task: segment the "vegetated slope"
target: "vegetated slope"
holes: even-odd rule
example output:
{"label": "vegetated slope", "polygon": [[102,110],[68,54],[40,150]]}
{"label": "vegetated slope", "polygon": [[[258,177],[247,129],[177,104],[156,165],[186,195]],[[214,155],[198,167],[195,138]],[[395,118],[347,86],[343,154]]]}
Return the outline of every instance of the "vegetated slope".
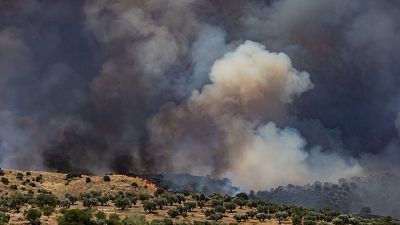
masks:
{"label": "vegetated slope", "polygon": [[247,225],[256,224],[274,225],[278,224],[307,225],[344,225],[348,224],[357,225],[400,225],[399,221],[388,218],[368,218],[341,214],[330,210],[319,210],[292,205],[278,204],[266,201],[250,199],[246,193],[239,193],[235,196],[224,194],[216,194],[192,193],[185,191],[180,193],[168,191],[157,187],[148,181],[137,177],[131,177],[123,175],[95,176],[88,176],[76,174],[65,174],[41,172],[34,172],[0,169],[0,224],[31,224],[68,225],[73,224],[110,225],[235,225],[239,223]]}
{"label": "vegetated slope", "polygon": [[200,192],[207,194],[219,193],[223,194],[234,195],[240,191],[240,188],[233,186],[230,180],[226,178],[219,180],[213,179],[207,176],[196,176],[188,174],[144,174],[140,177],[150,180],[153,184],[154,182],[158,186],[171,191],[177,192],[177,191]]}
{"label": "vegetated slope", "polygon": [[269,190],[261,191],[257,192],[256,197],[262,199],[280,203],[284,203],[302,205],[306,207],[319,208],[327,207],[337,211],[343,212],[358,213],[362,207],[370,207],[373,214],[384,215],[389,215],[400,218],[400,177],[388,174],[379,176],[355,177],[347,180],[342,178],[336,183],[325,183],[317,182],[305,186],[291,185],[283,186]]}
{"label": "vegetated slope", "polygon": [[[10,194],[15,191],[11,187],[16,184],[16,190],[22,193],[28,193],[29,189],[36,193],[38,190],[44,190],[49,191],[57,197],[61,197],[68,193],[75,195],[79,195],[82,191],[88,192],[92,191],[113,192],[131,190],[133,182],[137,184],[136,191],[151,193],[155,190],[155,186],[151,184],[147,181],[138,177],[130,177],[122,175],[108,175],[110,178],[110,182],[106,182],[103,180],[103,176],[93,176],[73,174],[69,174],[35,171],[29,171],[27,176],[27,171],[13,170],[9,170],[3,169],[4,175],[0,179],[7,179],[10,183],[6,185],[4,182],[0,182],[0,193],[2,196]],[[22,179],[17,178],[18,173],[22,175]],[[85,182],[88,177],[91,182]]]}

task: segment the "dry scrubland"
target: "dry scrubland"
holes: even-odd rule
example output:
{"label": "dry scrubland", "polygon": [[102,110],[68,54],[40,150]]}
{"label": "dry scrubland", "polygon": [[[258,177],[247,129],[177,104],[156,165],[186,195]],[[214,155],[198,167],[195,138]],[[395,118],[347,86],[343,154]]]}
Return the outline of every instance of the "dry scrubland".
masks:
{"label": "dry scrubland", "polygon": [[[325,225],[372,225],[376,224],[383,225],[400,225],[397,221],[391,219],[367,220],[337,213],[328,210],[320,211],[293,206],[281,205],[260,201],[247,200],[247,195],[239,195],[235,197],[217,194],[212,196],[206,196],[200,193],[172,193],[157,188],[146,180],[136,177],[130,177],[122,175],[92,176],[30,171],[8,170],[2,168],[0,176],[0,224],[60,224],[60,217],[66,217],[68,211],[73,211],[73,209],[90,210],[93,216],[91,221],[78,223],[66,222],[61,225],[95,224],[100,225],[141,225],[145,224],[158,225],[186,224],[205,225],[224,224],[228,225],[243,224],[264,224]],[[125,218],[140,218],[140,214],[144,216],[147,222],[143,222],[123,220]],[[117,214],[121,220],[110,220]],[[38,212],[40,209],[41,215],[35,217],[33,212]],[[102,219],[100,212],[104,212],[107,217]],[[45,215],[46,211],[50,211],[49,215]],[[54,204],[54,208],[49,206]]]}

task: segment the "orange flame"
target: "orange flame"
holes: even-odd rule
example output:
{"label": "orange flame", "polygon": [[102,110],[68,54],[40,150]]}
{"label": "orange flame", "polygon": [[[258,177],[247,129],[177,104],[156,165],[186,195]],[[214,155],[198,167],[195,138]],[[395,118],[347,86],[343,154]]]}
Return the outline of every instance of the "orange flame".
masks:
{"label": "orange flame", "polygon": [[156,189],[156,185],[150,182],[149,180],[145,179],[143,181],[146,186],[152,189]]}

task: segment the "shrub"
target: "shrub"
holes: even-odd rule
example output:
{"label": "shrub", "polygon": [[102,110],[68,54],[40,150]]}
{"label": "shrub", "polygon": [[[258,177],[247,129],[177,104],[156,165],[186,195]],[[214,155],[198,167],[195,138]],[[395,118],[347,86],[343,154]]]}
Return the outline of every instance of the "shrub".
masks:
{"label": "shrub", "polygon": [[4,185],[8,185],[9,184],[9,180],[7,178],[3,177],[2,176],[1,181]]}
{"label": "shrub", "polygon": [[90,183],[91,182],[91,178],[89,177],[87,177],[85,181],[87,182],[85,183]]}
{"label": "shrub", "polygon": [[36,198],[37,205],[40,207],[42,207],[46,205],[52,206],[54,207],[58,205],[58,198],[57,200],[56,196],[49,194],[39,194]]}
{"label": "shrub", "polygon": [[249,210],[251,211],[247,211],[246,214],[249,218],[254,218],[255,216],[256,214],[257,216],[257,212],[253,210]]}
{"label": "shrub", "polygon": [[94,207],[99,205],[100,204],[98,200],[96,198],[90,197],[92,198],[87,198],[83,199],[83,206],[89,209],[93,208]]}
{"label": "shrub", "polygon": [[59,200],[59,206],[65,208],[70,208],[71,204],[72,204],[70,200],[67,198],[63,198]]}
{"label": "shrub", "polygon": [[43,216],[44,215],[48,217],[52,214],[54,213],[55,209],[55,207],[48,205],[46,205],[42,207]]}
{"label": "shrub", "polygon": [[236,197],[241,199],[244,200],[248,200],[249,198],[247,194],[243,192],[236,194]]}
{"label": "shrub", "polygon": [[304,220],[303,223],[303,225],[316,225],[317,224],[316,221],[312,220]]}
{"label": "shrub", "polygon": [[143,202],[143,205],[144,211],[150,213],[156,210],[157,210],[157,204],[153,201],[147,200]]}
{"label": "shrub", "polygon": [[62,215],[57,219],[58,225],[73,225],[71,224],[80,225],[95,225],[95,223],[92,219],[92,214],[90,210],[72,209],[70,210],[64,210]]}
{"label": "shrub", "polygon": [[125,210],[127,208],[131,206],[131,202],[128,198],[124,197],[118,197],[115,201],[115,203],[114,203],[116,207],[120,208],[121,210]]}
{"label": "shrub", "polygon": [[104,175],[106,176],[103,176],[103,181],[106,182],[110,182],[111,180],[109,176],[108,175]]}
{"label": "shrub", "polygon": [[260,221],[265,221],[268,217],[269,216],[265,213],[259,213],[255,215],[256,219],[258,219]]}
{"label": "shrub", "polygon": [[42,214],[40,210],[35,208],[32,208],[27,211],[25,216],[28,221],[33,225],[39,225],[40,223],[40,218]]}
{"label": "shrub", "polygon": [[8,224],[9,220],[10,220],[10,216],[7,214],[3,212],[0,212],[0,225]]}
{"label": "shrub", "polygon": [[21,173],[17,173],[16,175],[16,179],[21,180],[23,179],[24,175]]}
{"label": "shrub", "polygon": [[224,206],[227,211],[228,209],[230,213],[231,212],[235,209],[236,209],[236,205],[237,206],[234,202],[226,202],[225,201]]}
{"label": "shrub", "polygon": [[27,176],[31,176],[32,175],[31,172],[27,171],[26,174]]}
{"label": "shrub", "polygon": [[175,218],[180,214],[179,210],[175,209],[177,208],[171,208],[173,209],[169,209],[167,213],[169,217],[174,218]]}
{"label": "shrub", "polygon": [[210,220],[212,220],[216,222],[221,219],[223,218],[223,214],[219,212],[216,212],[212,214],[207,218]]}
{"label": "shrub", "polygon": [[15,190],[19,189],[18,188],[17,185],[12,185],[11,184],[10,189]]}
{"label": "shrub", "polygon": [[335,218],[332,220],[332,224],[337,225],[343,225],[346,223],[342,222],[344,221],[339,218]]}
{"label": "shrub", "polygon": [[44,176],[40,175],[36,177],[35,180],[36,182],[40,182],[43,181],[43,177]]}
{"label": "shrub", "polygon": [[109,225],[120,225],[124,224],[122,223],[120,218],[118,214],[113,213],[113,215],[112,213],[106,221],[106,224]]}
{"label": "shrub", "polygon": [[188,210],[190,213],[195,207],[196,209],[196,202],[190,201],[186,202],[184,202],[184,205]]}
{"label": "shrub", "polygon": [[138,186],[139,185],[135,182],[134,181],[131,185],[132,188],[137,188]]}
{"label": "shrub", "polygon": [[0,167],[0,176],[4,176],[5,174],[5,173]]}
{"label": "shrub", "polygon": [[226,211],[224,207],[219,205],[215,207],[214,206],[214,211],[217,212],[224,214]]}
{"label": "shrub", "polygon": [[[138,214],[132,214],[128,216],[122,221],[123,225],[147,225],[147,222],[144,215]],[[165,225],[173,225],[169,223],[167,223],[169,224],[165,223]]]}
{"label": "shrub", "polygon": [[300,215],[294,215],[292,218],[292,225],[301,225],[302,223],[302,219]]}
{"label": "shrub", "polygon": [[70,194],[70,193],[66,193],[68,194],[65,194],[65,196],[71,203],[71,205],[74,205],[78,199],[77,197]]}

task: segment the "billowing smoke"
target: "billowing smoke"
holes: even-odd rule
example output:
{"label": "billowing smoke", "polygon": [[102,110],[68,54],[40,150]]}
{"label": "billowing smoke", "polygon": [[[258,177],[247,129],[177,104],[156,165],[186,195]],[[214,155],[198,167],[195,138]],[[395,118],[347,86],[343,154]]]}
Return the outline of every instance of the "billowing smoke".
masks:
{"label": "billowing smoke", "polygon": [[307,183],[317,179],[323,181],[359,174],[399,173],[399,148],[400,74],[400,3],[395,1],[298,0],[238,0],[233,4],[224,0],[74,1],[25,1],[17,0],[0,3],[0,158],[2,167],[34,168],[63,171],[74,170],[97,173],[110,171],[127,172],[187,172],[219,178],[228,177],[236,184],[251,190],[287,183]]}
{"label": "billowing smoke", "polygon": [[305,149],[306,142],[296,130],[288,128],[282,129],[278,128],[273,121],[281,122],[285,120],[287,105],[296,97],[313,87],[308,73],[295,71],[288,56],[282,53],[272,53],[267,51],[264,46],[254,42],[247,41],[233,52],[227,54],[213,65],[210,74],[211,84],[205,85],[200,92],[195,90],[188,101],[178,106],[173,104],[164,106],[159,114],[153,118],[150,124],[151,143],[154,144],[153,149],[161,149],[161,157],[172,163],[163,171],[188,172],[195,174],[211,174],[230,177],[233,182],[247,188],[262,188],[267,185],[271,187],[289,182],[299,183],[310,181],[314,179],[336,179],[349,173],[358,172],[357,165],[349,165],[339,157],[325,155],[316,150],[309,153]]}

